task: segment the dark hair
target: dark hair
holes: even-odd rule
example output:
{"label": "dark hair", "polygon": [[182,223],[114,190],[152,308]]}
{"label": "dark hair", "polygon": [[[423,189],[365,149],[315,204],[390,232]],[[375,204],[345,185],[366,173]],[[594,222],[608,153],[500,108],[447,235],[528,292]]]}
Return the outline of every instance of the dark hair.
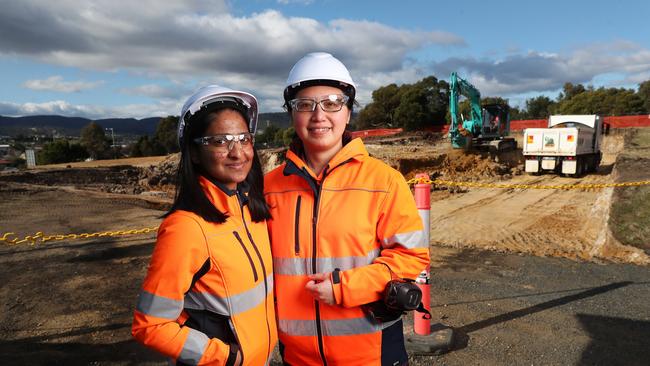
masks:
{"label": "dark hair", "polygon": [[355,99],[355,88],[352,86],[338,81],[325,79],[320,79],[316,80],[310,80],[302,82],[296,86],[290,86],[285,89],[284,96],[285,102],[284,106],[289,113],[291,113],[291,107],[288,102],[294,98],[300,90],[313,86],[329,86],[337,88],[341,90],[343,94],[349,97],[348,101],[346,104],[352,113],[354,105],[358,105]]}
{"label": "dark hair", "polygon": [[[247,120],[246,114],[239,109],[228,106],[223,108],[209,110],[198,113],[187,122],[181,143],[180,159],[176,175],[176,192],[174,202],[170,210],[162,217],[166,217],[178,209],[192,212],[200,216],[208,222],[221,223],[225,222],[228,216],[216,208],[206,196],[199,182],[199,176],[202,172],[200,166],[192,162],[191,153],[193,139],[202,136],[212,121],[216,118],[218,113],[225,109],[230,109],[238,112]],[[272,218],[264,196],[264,183],[262,167],[256,149],[253,149],[252,167],[245,180],[249,188],[248,195],[248,205],[252,220],[258,222]]]}

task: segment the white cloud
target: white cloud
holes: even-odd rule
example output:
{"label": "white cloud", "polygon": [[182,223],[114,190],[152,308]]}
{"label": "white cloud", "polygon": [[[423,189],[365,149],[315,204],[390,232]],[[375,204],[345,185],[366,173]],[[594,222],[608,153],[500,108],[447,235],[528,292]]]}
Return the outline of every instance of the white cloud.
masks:
{"label": "white cloud", "polygon": [[45,79],[37,80],[39,79],[29,80],[23,83],[23,87],[34,90],[43,91],[51,91],[67,93],[78,92],[85,90],[93,89],[104,83],[103,81],[88,82],[86,81],[64,81],[62,76],[52,76]]}
{"label": "white cloud", "polygon": [[41,103],[27,103],[21,104],[6,102],[0,102],[0,114],[9,116],[32,115],[54,115],[77,116],[86,116],[94,114],[92,108],[85,106],[78,106],[72,105],[65,101],[61,100],[57,100]]}
{"label": "white cloud", "polygon": [[636,84],[645,80],[650,73],[650,50],[626,41],[618,41],[610,43],[590,45],[563,53],[543,53],[531,51],[525,54],[511,55],[498,61],[487,59],[465,58],[452,58],[429,65],[428,70],[446,79],[452,71],[458,71],[462,77],[473,83],[484,96],[511,95],[534,92],[540,93],[560,90],[566,81],[576,84],[590,85],[596,82],[600,76],[611,74],[621,74],[621,83]]}
{"label": "white cloud", "polygon": [[[45,2],[37,0],[24,0],[19,3],[6,3],[0,15],[0,33],[12,36],[0,38],[0,54],[24,56],[43,63],[109,72],[126,71],[159,79],[173,79],[181,84],[211,83],[247,90],[255,93],[260,99],[263,110],[278,111],[282,104],[281,95],[288,72],[293,64],[306,53],[319,50],[332,53],[347,65],[356,80],[370,80],[370,75],[402,74],[405,56],[415,50],[432,45],[464,45],[463,39],[450,33],[436,31],[428,32],[399,29],[375,22],[338,19],[325,23],[310,18],[286,16],[277,11],[269,10],[242,17],[232,16],[225,1],[172,1],[119,2],[104,0]],[[118,89],[122,93],[144,95],[154,98],[178,98],[189,90],[181,88],[176,92],[152,84],[139,87]],[[51,84],[58,84],[58,90],[73,89],[73,84],[56,79],[47,80]],[[26,85],[44,90],[45,81],[33,81]]]}
{"label": "white cloud", "polygon": [[9,102],[0,102],[0,115],[7,116],[46,115],[60,115],[72,117],[81,117],[93,119],[110,118],[135,118],[139,119],[158,116],[178,115],[181,107],[181,103],[177,101],[166,101],[153,104],[135,104],[112,107],[93,105],[76,105],[60,100],[40,103],[26,103],[22,104]]}
{"label": "white cloud", "polygon": [[156,99],[178,99],[190,94],[193,91],[184,85],[179,85],[168,87],[157,84],[147,84],[135,87],[127,88],[121,88],[117,91],[121,93],[131,95],[144,96]]}
{"label": "white cloud", "polygon": [[295,4],[310,5],[315,1],[313,0],[277,0],[277,3],[283,5]]}
{"label": "white cloud", "polygon": [[398,29],[374,22],[339,19],[325,24],[310,18],[288,17],[277,11],[268,10],[245,17],[236,17],[230,14],[225,1],[214,1],[211,6],[199,6],[202,2],[186,2],[180,1],[118,2],[103,0],[48,2],[25,0],[18,3],[7,3],[0,14],[0,33],[12,36],[0,38],[0,53],[27,56],[43,62],[74,67],[107,71],[124,70],[168,77],[195,77],[208,75],[217,78],[227,78],[238,75],[254,80],[261,76],[271,75],[278,80],[284,79],[292,64],[308,51],[325,50],[337,56],[357,74],[398,70],[406,54],[427,45],[463,45],[463,40],[458,36],[444,32],[420,32]]}

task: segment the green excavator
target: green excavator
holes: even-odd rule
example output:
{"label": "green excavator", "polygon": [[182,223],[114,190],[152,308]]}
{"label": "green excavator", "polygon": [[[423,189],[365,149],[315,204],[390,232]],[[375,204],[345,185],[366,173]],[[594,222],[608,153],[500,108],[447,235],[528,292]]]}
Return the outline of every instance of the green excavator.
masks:
{"label": "green excavator", "polygon": [[[517,145],[515,139],[508,136],[510,131],[509,108],[508,104],[489,104],[481,105],[480,98],[480,92],[472,84],[458,76],[456,72],[452,72],[450,78],[450,104],[451,124],[449,130],[449,135],[453,148],[487,150],[491,153],[515,150]],[[470,101],[470,118],[465,120],[459,110],[459,100],[462,95]]]}

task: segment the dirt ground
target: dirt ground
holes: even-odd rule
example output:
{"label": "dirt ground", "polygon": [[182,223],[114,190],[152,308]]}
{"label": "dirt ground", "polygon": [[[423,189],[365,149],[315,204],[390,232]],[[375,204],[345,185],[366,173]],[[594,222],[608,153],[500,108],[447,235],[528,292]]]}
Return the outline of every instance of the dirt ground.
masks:
{"label": "dirt ground", "polygon": [[[431,200],[432,285],[431,290],[433,321],[453,327],[456,340],[452,352],[437,356],[411,355],[411,365],[648,365],[650,344],[650,269],[647,249],[624,245],[614,239],[607,225],[613,189],[569,190],[499,189],[435,187]],[[7,365],[164,365],[163,358],[130,340],[131,315],[155,240],[155,233],[126,236],[111,236],[90,240],[55,241],[37,245],[0,245],[0,356]],[[140,169],[113,168],[107,162],[89,172],[82,167],[48,169],[20,177],[0,176],[0,234],[13,231],[18,238],[41,231],[50,234],[87,233],[157,227],[170,196],[169,162],[158,160],[137,165]],[[463,155],[445,148],[441,141],[400,139],[367,142],[370,153],[389,162],[409,178],[417,172],[428,172],[433,178],[503,183],[536,184],[608,183],[617,180],[616,156],[624,149],[623,134],[613,134],[604,141],[604,159],[597,173],[577,179],[546,175],[534,177],[521,174],[520,156],[504,157],[499,163],[480,155]],[[276,152],[263,156],[267,169],[282,160]],[[407,335],[412,327],[407,317]]]}

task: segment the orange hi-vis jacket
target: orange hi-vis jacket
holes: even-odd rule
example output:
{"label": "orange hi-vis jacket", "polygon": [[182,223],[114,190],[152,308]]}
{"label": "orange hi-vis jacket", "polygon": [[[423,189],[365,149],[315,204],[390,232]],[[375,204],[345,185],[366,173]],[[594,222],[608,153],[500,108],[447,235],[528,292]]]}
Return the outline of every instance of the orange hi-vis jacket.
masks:
{"label": "orange hi-vis jacket", "polygon": [[248,207],[241,202],[247,200],[246,196],[232,192],[228,194],[204,177],[200,177],[200,183],[207,196],[216,208],[228,215],[226,222],[219,224],[207,222],[194,213],[178,210],[169,215],[160,226],[156,244],[135,312],[132,333],[138,341],[172,358],[177,365],[230,365],[234,363],[237,349],[242,351],[244,365],[256,366],[268,364],[277,339],[273,292],[272,260],[266,222],[252,222]]}
{"label": "orange hi-vis jacket", "polygon": [[[279,334],[280,342],[284,347],[283,360],[290,365],[381,365],[381,352],[387,346],[382,344],[382,330],[393,324],[377,324],[364,313],[361,306],[380,299],[383,290],[392,277],[388,267],[399,277],[414,278],[429,265],[429,253],[422,222],[409,187],[401,174],[384,163],[369,156],[361,140],[355,139],[346,144],[331,160],[320,176],[316,177],[304,161],[291,150],[287,152],[287,162],[265,176],[265,195],[274,219],[268,221],[273,257]],[[305,288],[309,274],[332,272],[333,289],[336,305],[329,305],[314,300]]]}

